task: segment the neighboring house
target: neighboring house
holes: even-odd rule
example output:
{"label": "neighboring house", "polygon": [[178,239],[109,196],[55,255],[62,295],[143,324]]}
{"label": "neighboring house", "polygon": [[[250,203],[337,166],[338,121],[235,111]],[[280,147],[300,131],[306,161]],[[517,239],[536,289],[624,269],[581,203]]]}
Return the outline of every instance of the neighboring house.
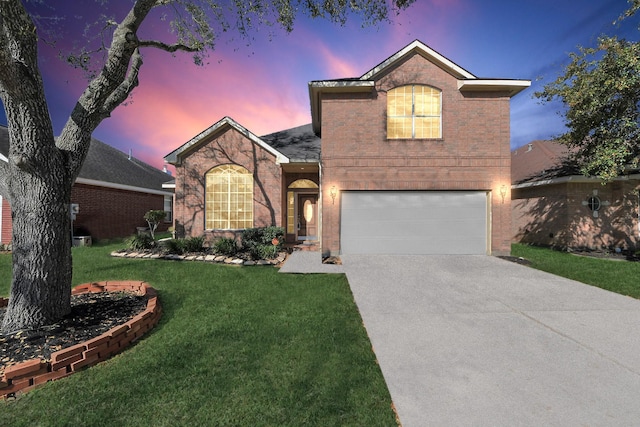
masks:
{"label": "neighboring house", "polygon": [[640,234],[638,216],[638,190],[640,186],[640,175],[636,173],[625,175],[604,186],[600,179],[584,177],[568,159],[568,151],[566,146],[554,141],[536,141],[512,151],[512,208],[514,241],[561,248],[590,249],[614,248],[633,249],[638,248]]}
{"label": "neighboring house", "polygon": [[[128,236],[136,233],[136,228],[148,226],[143,217],[148,210],[169,210],[167,221],[158,228],[165,231],[171,224],[172,191],[162,188],[163,183],[173,179],[170,175],[93,138],[85,163],[72,189],[71,202],[78,205],[78,212],[73,222],[74,236],[90,236],[94,239],[105,239]],[[0,243],[7,244],[11,242],[11,211],[8,201],[0,196],[2,208],[0,212]],[[0,126],[0,161],[7,162],[9,146],[7,127]]]}
{"label": "neighboring house", "polygon": [[324,255],[356,253],[431,254],[506,254],[510,252],[511,232],[508,186],[510,182],[510,98],[531,85],[528,80],[488,79],[478,78],[419,41],[415,41],[359,77],[309,82],[312,124],[259,137],[229,117],[225,117],[166,156],[166,161],[176,166],[174,225],[179,235],[215,237],[238,234],[244,228],[271,225],[284,226],[288,242],[319,241]]}

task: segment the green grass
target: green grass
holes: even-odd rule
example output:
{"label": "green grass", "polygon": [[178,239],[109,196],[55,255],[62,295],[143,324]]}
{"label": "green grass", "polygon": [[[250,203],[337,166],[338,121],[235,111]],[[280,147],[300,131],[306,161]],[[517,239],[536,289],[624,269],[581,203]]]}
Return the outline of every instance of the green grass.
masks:
{"label": "green grass", "polygon": [[[139,279],[147,281],[158,290],[164,313],[159,325],[136,345],[108,361],[28,393],[13,401],[0,403],[0,425],[27,426],[396,426],[390,398],[345,277],[341,275],[285,275],[270,267],[234,267],[192,262],[179,262],[110,258],[108,253],[122,245],[111,244],[74,249],[74,285],[90,281]],[[8,295],[11,268],[9,254],[0,257],[0,293]]]}
{"label": "green grass", "polygon": [[531,267],[605,289],[614,292],[640,299],[640,263],[592,258],[575,255],[550,249],[519,244],[513,244],[512,249],[512,255],[522,257],[532,262]]}

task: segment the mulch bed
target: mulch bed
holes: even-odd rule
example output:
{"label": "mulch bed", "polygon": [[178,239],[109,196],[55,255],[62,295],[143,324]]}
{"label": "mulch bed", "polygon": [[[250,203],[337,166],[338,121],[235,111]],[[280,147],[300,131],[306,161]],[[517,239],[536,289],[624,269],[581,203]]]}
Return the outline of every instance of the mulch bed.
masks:
{"label": "mulch bed", "polygon": [[[41,327],[33,330],[24,330],[6,335],[0,334],[0,376],[4,372],[5,368],[14,364],[33,359],[39,359],[50,362],[51,354],[64,348],[87,341],[100,335],[117,326],[125,323],[146,309],[147,297],[121,292],[102,292],[73,295],[71,302],[72,306],[71,313],[58,323]],[[6,310],[3,306],[0,310],[0,324]]]}

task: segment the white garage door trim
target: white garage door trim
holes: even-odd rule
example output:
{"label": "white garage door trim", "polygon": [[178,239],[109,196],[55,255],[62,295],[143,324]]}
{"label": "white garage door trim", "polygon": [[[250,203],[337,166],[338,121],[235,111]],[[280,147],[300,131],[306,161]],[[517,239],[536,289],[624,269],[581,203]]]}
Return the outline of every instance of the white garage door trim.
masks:
{"label": "white garage door trim", "polygon": [[343,191],[341,199],[341,228],[340,234],[341,254],[487,254],[489,250],[489,199],[487,191]]}

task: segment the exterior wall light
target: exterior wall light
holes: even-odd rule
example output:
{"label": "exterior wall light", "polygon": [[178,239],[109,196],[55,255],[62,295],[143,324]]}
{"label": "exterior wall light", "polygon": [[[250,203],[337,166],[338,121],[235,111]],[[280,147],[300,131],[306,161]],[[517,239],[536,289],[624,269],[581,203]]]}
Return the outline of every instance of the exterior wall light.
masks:
{"label": "exterior wall light", "polygon": [[502,204],[504,204],[505,199],[507,192],[507,187],[504,183],[500,188],[500,193],[502,201]]}
{"label": "exterior wall light", "polygon": [[337,190],[336,186],[332,186],[330,190],[330,195],[332,199],[332,204],[335,204],[335,199],[337,195]]}

